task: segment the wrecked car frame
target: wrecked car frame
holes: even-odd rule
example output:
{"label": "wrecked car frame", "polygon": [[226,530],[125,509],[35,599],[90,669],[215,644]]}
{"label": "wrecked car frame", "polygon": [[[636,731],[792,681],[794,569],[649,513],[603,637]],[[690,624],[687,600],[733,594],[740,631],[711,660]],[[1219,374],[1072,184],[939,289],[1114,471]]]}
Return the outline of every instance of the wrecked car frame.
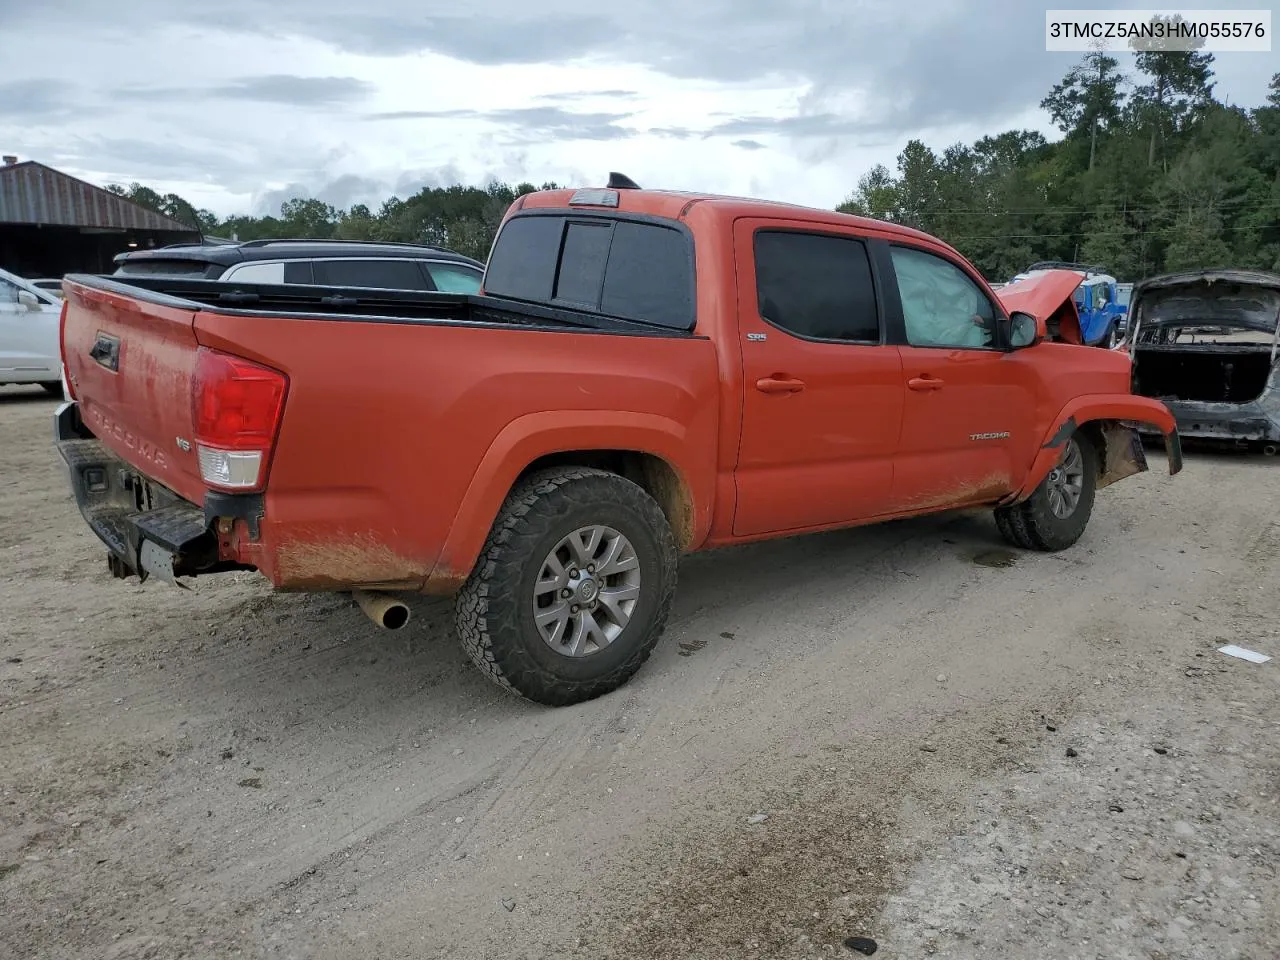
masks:
{"label": "wrecked car frame", "polygon": [[1135,285],[1131,305],[1131,322],[1121,348],[1129,351],[1133,359],[1133,393],[1161,400],[1173,413],[1181,435],[1194,439],[1231,442],[1274,455],[1280,450],[1280,369],[1276,366],[1280,348],[1280,275],[1260,271],[1213,269],[1155,276]]}

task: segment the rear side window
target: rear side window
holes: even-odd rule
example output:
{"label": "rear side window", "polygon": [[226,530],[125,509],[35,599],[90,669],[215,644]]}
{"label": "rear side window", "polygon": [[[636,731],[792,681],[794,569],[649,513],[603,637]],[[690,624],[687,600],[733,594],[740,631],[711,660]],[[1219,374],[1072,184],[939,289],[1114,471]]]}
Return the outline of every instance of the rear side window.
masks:
{"label": "rear side window", "polygon": [[486,292],[495,296],[550,303],[674,329],[692,330],[695,318],[693,244],[687,234],[671,226],[602,217],[587,218],[538,215],[515,216],[505,224],[490,256],[485,282]]}
{"label": "rear side window", "polygon": [[480,290],[482,273],[474,268],[454,264],[428,263],[428,269],[436,288],[439,292],[473,294]]}
{"label": "rear side window", "polygon": [[759,231],[754,244],[759,313],[766,321],[804,339],[879,343],[881,339],[876,296],[866,244],[857,239],[790,231]]}
{"label": "rear side window", "polygon": [[225,281],[241,283],[282,284],[285,279],[285,265],[281,262],[264,262],[262,263],[251,263],[239,265],[230,269],[224,277]]}
{"label": "rear side window", "polygon": [[411,260],[368,260],[317,260],[313,262],[315,282],[319,285],[410,290],[428,290],[427,281],[420,262]]}

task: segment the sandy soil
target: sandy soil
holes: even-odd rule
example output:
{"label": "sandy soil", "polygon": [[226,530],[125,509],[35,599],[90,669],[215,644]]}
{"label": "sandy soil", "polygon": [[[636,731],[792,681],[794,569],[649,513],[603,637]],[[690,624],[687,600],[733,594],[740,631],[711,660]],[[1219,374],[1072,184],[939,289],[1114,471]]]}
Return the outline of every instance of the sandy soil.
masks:
{"label": "sandy soil", "polygon": [[[450,631],[447,604],[416,599],[414,624],[398,634],[377,633],[346,597],[272,595],[251,575],[195,581],[190,591],[111,580],[102,550],[74,510],[49,438],[52,403],[35,391],[1,389],[0,400],[0,900],[6,955],[16,958],[253,957],[306,958],[851,958],[847,937],[873,937],[883,958],[1272,959],[1280,955],[1280,634],[1275,621],[1280,565],[1280,477],[1274,461],[1195,453],[1176,479],[1157,469],[1102,491],[1086,538],[1064,555],[1017,554],[1006,567],[988,515],[949,516],[687,557],[671,629],[656,655],[624,690],[578,708],[540,709],[508,696],[468,666]],[[1215,652],[1228,641],[1278,656],[1260,667]]]}

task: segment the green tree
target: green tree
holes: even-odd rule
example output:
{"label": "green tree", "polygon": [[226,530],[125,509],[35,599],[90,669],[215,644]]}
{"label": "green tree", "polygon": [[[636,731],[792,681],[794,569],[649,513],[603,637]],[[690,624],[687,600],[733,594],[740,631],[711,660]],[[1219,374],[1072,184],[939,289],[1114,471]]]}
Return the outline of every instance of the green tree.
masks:
{"label": "green tree", "polygon": [[932,150],[919,140],[914,139],[909,141],[897,159],[898,173],[896,192],[896,219],[905,225],[932,232],[940,205],[939,176],[940,172],[938,161]]}
{"label": "green tree", "polygon": [[332,237],[340,215],[333,206],[316,199],[295,198],[282,204],[280,212],[280,219],[286,231],[290,236],[309,239],[327,239]]}
{"label": "green tree", "polygon": [[[1155,166],[1158,145],[1163,146],[1170,135],[1183,128],[1193,111],[1206,107],[1213,99],[1213,54],[1197,52],[1204,46],[1205,39],[1197,37],[1192,50],[1170,49],[1171,41],[1165,38],[1149,39],[1135,38],[1129,42],[1137,52],[1135,62],[1138,70],[1148,81],[1135,89],[1131,101],[1141,122],[1150,129],[1147,166]],[[1153,22],[1181,23],[1181,15],[1152,17]]]}
{"label": "green tree", "polygon": [[897,212],[898,202],[898,188],[892,173],[882,164],[877,164],[859,179],[856,190],[837,207],[837,211],[886,220],[893,220]]}
{"label": "green tree", "polygon": [[1099,135],[1119,123],[1125,96],[1121,89],[1126,80],[1119,70],[1119,61],[1100,50],[1094,50],[1086,55],[1041,102],[1041,107],[1048,111],[1055,124],[1065,133],[1074,137],[1086,137],[1089,144],[1089,170],[1094,166]]}

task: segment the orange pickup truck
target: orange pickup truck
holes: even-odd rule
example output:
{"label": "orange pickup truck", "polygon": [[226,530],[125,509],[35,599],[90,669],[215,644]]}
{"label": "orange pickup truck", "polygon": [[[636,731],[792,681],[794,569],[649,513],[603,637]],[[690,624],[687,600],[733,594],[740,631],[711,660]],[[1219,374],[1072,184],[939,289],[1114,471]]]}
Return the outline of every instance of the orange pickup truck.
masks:
{"label": "orange pickup truck", "polygon": [[456,622],[463,646],[486,675],[533,701],[561,706],[621,686],[644,662],[666,626],[681,552],[961,508],[993,507],[1002,535],[1023,549],[1062,550],[1082,536],[1098,488],[1147,468],[1135,425],[1164,434],[1171,474],[1182,466],[1175,420],[1159,401],[1130,394],[1130,357],[1045,336],[1074,322],[1074,272],[1050,272],[996,295],[967,261],[937,238],[885,222],[767,202],[640,189],[616,176],[606,188],[536,192],[509,209],[491,251],[481,296],[148,277],[71,276],[64,282],[63,362],[73,400],[57,409],[54,432],[82,515],[106,546],[114,575],[174,579],[229,570],[257,570],[280,590],[349,590],[376,622],[395,628],[409,617],[397,591],[456,594]]}

